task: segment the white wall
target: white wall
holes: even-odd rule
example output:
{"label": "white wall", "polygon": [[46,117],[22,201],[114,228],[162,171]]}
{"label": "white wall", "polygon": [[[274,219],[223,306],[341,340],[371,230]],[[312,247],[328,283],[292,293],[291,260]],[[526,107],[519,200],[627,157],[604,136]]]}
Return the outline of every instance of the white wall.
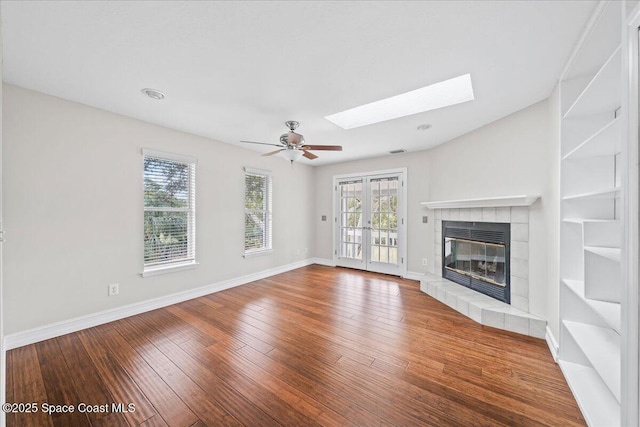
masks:
{"label": "white wall", "polygon": [[[316,257],[332,259],[331,222],[320,222],[320,216],[324,214],[331,216],[332,202],[332,175],[402,167],[408,168],[408,271],[425,272],[426,268],[421,265],[422,258],[428,258],[429,269],[433,270],[433,212],[423,208],[419,202],[429,201],[531,194],[543,197],[530,208],[530,312],[555,322],[557,331],[557,314],[547,314],[548,299],[551,293],[557,294],[558,285],[557,281],[550,282],[548,273],[549,247],[557,244],[557,173],[550,161],[557,155],[558,137],[552,131],[550,100],[545,100],[431,150],[323,166],[315,168],[316,209],[313,220],[316,232]],[[429,224],[422,224],[422,215],[429,215]]]}
{"label": "white wall", "polygon": [[[312,248],[313,169],[301,164],[290,164],[279,158],[263,158],[258,152],[183,133],[10,85],[4,85],[3,113],[5,229],[9,237],[4,248],[5,284],[5,334],[12,334],[33,328],[194,288],[288,264],[305,258],[305,248]],[[141,151],[142,147],[197,156],[197,269],[143,279],[139,275],[143,265],[143,211]],[[270,255],[243,259],[244,166],[273,170],[274,252]],[[120,295],[107,297],[109,283],[120,283]]]}
{"label": "white wall", "polygon": [[[3,273],[3,244],[0,242],[0,404],[4,403],[6,399],[6,351],[4,343],[4,319],[5,315],[4,304]],[[2,109],[1,109],[3,94],[2,85],[0,85],[0,230],[3,230],[2,215],[2,166]],[[3,54],[2,31],[0,27],[0,83],[2,80],[2,68]],[[0,410],[0,426],[5,426],[5,413]],[[0,16],[1,19],[1,11]]]}

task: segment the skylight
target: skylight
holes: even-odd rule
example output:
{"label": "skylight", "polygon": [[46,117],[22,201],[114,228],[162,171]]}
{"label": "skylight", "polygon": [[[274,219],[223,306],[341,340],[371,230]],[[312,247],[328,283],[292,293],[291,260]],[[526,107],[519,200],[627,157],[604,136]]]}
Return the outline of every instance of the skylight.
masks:
{"label": "skylight", "polygon": [[474,97],[470,74],[466,74],[461,76],[430,85],[422,88],[360,106],[324,117],[328,120],[345,129],[350,129],[411,115],[474,100]]}

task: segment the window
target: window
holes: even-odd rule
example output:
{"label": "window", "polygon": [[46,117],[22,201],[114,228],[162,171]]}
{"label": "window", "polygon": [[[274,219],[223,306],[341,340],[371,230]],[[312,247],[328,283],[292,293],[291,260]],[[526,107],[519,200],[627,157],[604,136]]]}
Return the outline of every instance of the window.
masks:
{"label": "window", "polygon": [[143,153],[144,167],[144,271],[143,275],[167,271],[166,270],[195,265],[195,186],[196,158],[144,149]]}
{"label": "window", "polygon": [[245,256],[260,253],[270,252],[272,248],[272,178],[270,172],[249,168],[245,168]]}

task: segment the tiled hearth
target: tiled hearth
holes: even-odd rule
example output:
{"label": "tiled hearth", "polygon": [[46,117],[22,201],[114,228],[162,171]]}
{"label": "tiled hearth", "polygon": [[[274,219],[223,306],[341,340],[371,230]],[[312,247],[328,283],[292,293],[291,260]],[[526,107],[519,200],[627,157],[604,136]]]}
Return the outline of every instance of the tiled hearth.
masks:
{"label": "tiled hearth", "polygon": [[[545,337],[546,321],[529,313],[529,206],[469,208],[434,209],[435,227],[435,261],[434,270],[438,274],[427,274],[421,281],[421,290],[481,324],[541,338]],[[442,265],[442,220],[449,221],[465,221],[511,223],[511,269],[510,273],[511,305],[504,303],[441,277]]]}
{"label": "tiled hearth", "polygon": [[431,274],[427,274],[420,280],[420,289],[424,292],[468,317],[481,324],[518,333],[544,339],[546,330],[546,321],[507,304],[441,277]]}

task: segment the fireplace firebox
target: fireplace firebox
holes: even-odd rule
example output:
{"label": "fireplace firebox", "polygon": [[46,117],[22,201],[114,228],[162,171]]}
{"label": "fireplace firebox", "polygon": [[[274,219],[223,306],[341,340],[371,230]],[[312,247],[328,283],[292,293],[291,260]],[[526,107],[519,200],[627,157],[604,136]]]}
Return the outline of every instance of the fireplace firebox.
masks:
{"label": "fireplace firebox", "polygon": [[442,277],[450,280],[506,303],[510,303],[510,223],[501,223],[442,221],[442,257],[443,261],[442,270]]}

